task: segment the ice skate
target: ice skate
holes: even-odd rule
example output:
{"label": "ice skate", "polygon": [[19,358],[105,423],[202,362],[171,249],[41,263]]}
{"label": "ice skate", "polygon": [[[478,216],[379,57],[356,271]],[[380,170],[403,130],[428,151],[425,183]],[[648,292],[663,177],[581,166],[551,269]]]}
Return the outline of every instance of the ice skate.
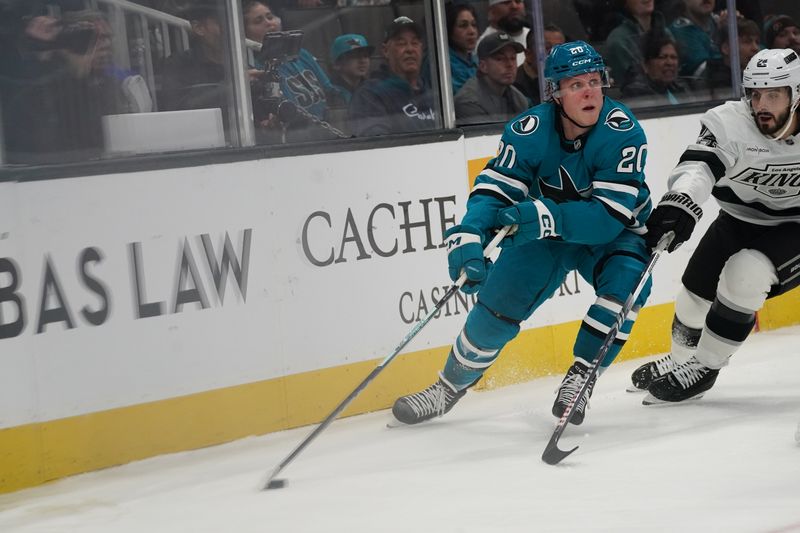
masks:
{"label": "ice skate", "polygon": [[711,369],[701,364],[696,358],[692,357],[688,362],[676,366],[667,374],[653,381],[648,388],[649,393],[642,403],[648,405],[667,402],[674,403],[694,399],[700,399],[714,384],[720,369]]}
{"label": "ice skate", "polygon": [[631,375],[632,384],[627,389],[628,392],[634,392],[647,391],[651,383],[655,380],[665,375],[673,369],[675,365],[670,353],[657,359],[646,363],[637,368]]}
{"label": "ice skate", "polygon": [[396,400],[392,409],[393,416],[402,424],[416,424],[444,414],[450,411],[460,398],[466,394],[467,388],[458,391],[441,376],[438,381],[422,391],[402,397]]}
{"label": "ice skate", "polygon": [[[582,362],[576,361],[569,369],[558,389],[557,396],[552,408],[552,414],[558,418],[562,416],[567,407],[581,388],[585,376],[588,371],[588,366]],[[588,400],[592,393],[596,380],[596,374],[588,387],[586,393],[574,407],[574,412],[570,420],[572,424],[579,425],[583,422],[585,415],[585,410],[588,404]]]}

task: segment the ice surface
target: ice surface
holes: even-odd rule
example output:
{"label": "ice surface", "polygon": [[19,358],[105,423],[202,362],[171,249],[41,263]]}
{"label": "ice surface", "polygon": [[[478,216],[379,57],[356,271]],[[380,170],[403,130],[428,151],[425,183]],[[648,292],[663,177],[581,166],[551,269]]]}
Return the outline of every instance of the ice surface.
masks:
{"label": "ice surface", "polygon": [[336,421],[281,473],[288,481],[286,488],[262,492],[257,489],[263,479],[312,429],[300,428],[207,449],[161,457],[0,496],[0,533],[300,532],[450,532],[651,531],[800,532],[800,447],[793,438],[800,414],[800,328],[794,327],[752,336],[703,400],[676,406],[641,406],[642,394],[625,392],[630,372],[643,360],[614,365],[599,381],[584,425],[567,429],[561,440],[562,450],[579,443],[580,448],[559,466],[547,466],[539,458],[556,422],[549,412],[560,375],[490,392],[470,393],[446,417],[415,427],[387,428],[388,411]]}

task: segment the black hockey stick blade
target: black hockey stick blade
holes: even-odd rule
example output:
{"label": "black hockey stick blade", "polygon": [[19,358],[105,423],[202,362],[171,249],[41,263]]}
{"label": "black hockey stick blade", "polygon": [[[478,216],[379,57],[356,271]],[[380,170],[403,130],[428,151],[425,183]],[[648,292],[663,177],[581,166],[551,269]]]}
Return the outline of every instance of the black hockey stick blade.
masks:
{"label": "black hockey stick blade", "polygon": [[577,446],[567,452],[558,448],[558,441],[572,417],[577,404],[586,394],[590,383],[596,378],[601,364],[628,314],[633,307],[634,303],[644,286],[661,254],[667,247],[674,237],[674,232],[667,232],[661,239],[653,251],[645,268],[640,275],[635,287],[628,296],[616,318],[615,323],[606,336],[598,352],[590,364],[581,387],[566,407],[542,455],[542,460],[549,465],[556,465],[579,448]]}
{"label": "black hockey stick blade", "polygon": [[576,446],[570,450],[565,451],[558,448],[558,442],[559,434],[554,434],[548,443],[542,455],[542,460],[549,465],[555,465],[559,463],[564,459],[577,450],[579,446]]}
{"label": "black hockey stick blade", "polygon": [[[586,394],[589,384],[597,372],[600,359],[596,358],[590,366],[588,374],[578,392],[572,400],[567,406],[558,422],[554,431],[542,455],[542,460],[549,465],[556,465],[579,448],[577,446],[568,451],[564,451],[558,448],[558,441],[568,425],[574,413],[574,409],[579,399]],[[616,336],[613,332],[615,328],[612,328],[612,338]],[[603,349],[601,349],[601,354],[603,353]],[[607,348],[606,343],[603,345]]]}
{"label": "black hockey stick blade", "polygon": [[287,479],[277,478],[277,476],[285,465],[281,464],[272,470],[267,476],[266,480],[262,484],[261,490],[268,490],[284,488],[287,483]]}
{"label": "black hockey stick blade", "polygon": [[269,481],[266,485],[263,490],[269,490],[283,488],[286,486],[286,479],[274,479]]}

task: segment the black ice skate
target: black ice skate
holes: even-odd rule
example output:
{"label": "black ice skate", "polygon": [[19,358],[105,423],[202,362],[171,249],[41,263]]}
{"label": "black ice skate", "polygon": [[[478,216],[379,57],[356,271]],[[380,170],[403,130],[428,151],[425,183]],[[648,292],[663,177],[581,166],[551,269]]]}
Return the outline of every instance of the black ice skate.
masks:
{"label": "black ice skate", "polygon": [[649,362],[642,365],[633,372],[631,376],[632,386],[628,388],[628,392],[647,391],[651,383],[655,380],[665,375],[673,369],[675,365],[669,353],[653,361]]}
{"label": "black ice skate", "polygon": [[460,398],[466,394],[467,388],[458,391],[440,376],[438,381],[422,391],[402,397],[396,400],[392,409],[392,413],[397,420],[405,424],[416,424],[444,414],[450,411]]}
{"label": "black ice skate", "polygon": [[[552,414],[556,417],[560,419],[569,404],[579,391],[583,384],[584,378],[588,370],[588,366],[580,362],[576,361],[570,368],[562,381],[557,392],[557,396],[552,408]],[[586,393],[574,407],[574,412],[570,420],[572,424],[579,425],[583,422],[587,405],[597,378],[596,374],[588,387]]]}
{"label": "black ice skate", "polygon": [[652,382],[648,390],[650,394],[643,400],[643,404],[648,405],[667,402],[675,403],[691,399],[700,399],[714,384],[719,373],[719,369],[712,369],[703,365],[693,357],[688,362],[674,367],[672,371]]}

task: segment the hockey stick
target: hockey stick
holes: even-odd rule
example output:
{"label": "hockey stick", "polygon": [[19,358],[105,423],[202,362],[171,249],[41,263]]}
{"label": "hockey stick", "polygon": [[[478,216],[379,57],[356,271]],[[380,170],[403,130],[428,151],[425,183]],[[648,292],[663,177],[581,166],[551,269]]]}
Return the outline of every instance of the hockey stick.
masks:
{"label": "hockey stick", "polygon": [[599,371],[600,366],[634,304],[646,283],[661,254],[667,247],[674,237],[674,232],[668,232],[662,237],[653,251],[645,268],[642,272],[633,291],[628,296],[616,318],[615,323],[606,336],[597,354],[591,362],[581,387],[578,392],[568,404],[559,421],[542,455],[542,460],[549,465],[556,465],[580,447],[578,445],[568,451],[564,451],[558,448],[558,441],[565,430],[574,413],[574,408],[587,392],[588,387]]}
{"label": "hockey stick", "polygon": [[[457,293],[466,281],[466,273],[462,273],[456,282],[450,287],[427,315],[415,325],[401,341],[391,354],[386,357],[307,437],[284,459],[269,473],[263,486],[262,490],[280,488],[285,487],[286,479],[276,479],[277,475],[303,451],[320,433],[330,425],[333,421],[351,402],[399,353],[427,324],[452,296]],[[495,249],[510,230],[512,226],[506,226],[499,230],[493,239],[488,243],[483,252],[484,257],[488,257]]]}

